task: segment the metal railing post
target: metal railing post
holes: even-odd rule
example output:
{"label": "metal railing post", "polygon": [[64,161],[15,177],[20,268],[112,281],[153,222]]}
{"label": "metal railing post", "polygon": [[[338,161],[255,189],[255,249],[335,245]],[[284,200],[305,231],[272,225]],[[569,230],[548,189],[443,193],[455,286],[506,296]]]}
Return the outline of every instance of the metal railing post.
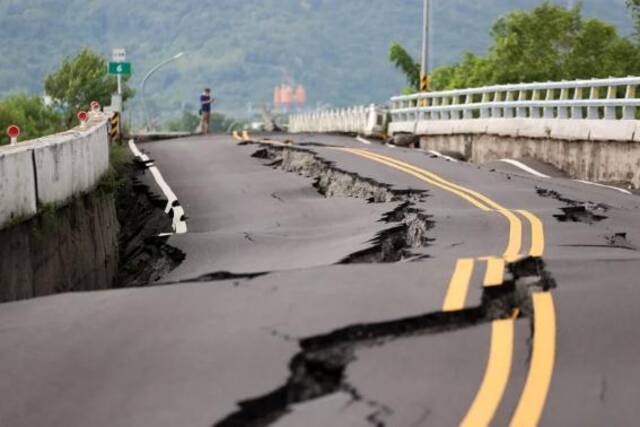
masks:
{"label": "metal railing post", "polygon": [[[557,110],[558,110],[558,119],[568,119],[569,117],[569,111],[568,107],[563,106],[559,106]],[[561,101],[565,101],[569,99],[569,89],[567,88],[562,88],[561,91],[560,95],[560,99]]]}
{"label": "metal railing post", "polygon": [[[545,106],[543,109],[543,117],[546,119],[552,119],[556,116],[555,115],[554,107]],[[555,91],[552,89],[547,89],[546,94],[545,101],[550,102],[548,101],[553,101],[555,96]]]}
{"label": "metal railing post", "polygon": [[[516,110],[516,117],[519,118],[526,118],[527,116],[527,108],[525,107],[518,107]],[[518,98],[518,102],[522,102],[527,100],[526,97],[527,99],[526,91],[524,90],[520,90],[519,93]]]}
{"label": "metal railing post", "polygon": [[[617,115],[616,112],[616,107],[614,106],[606,106],[604,110],[604,118],[607,120],[615,120]],[[617,87],[613,86],[609,86],[607,89],[607,99],[616,99],[617,97]]]}
{"label": "metal railing post", "polygon": [[481,102],[483,105],[480,109],[480,118],[487,119],[485,118],[490,118],[490,109],[486,107],[486,104],[490,103],[490,93],[485,91],[482,95]]}
{"label": "metal railing post", "polygon": [[[571,109],[571,118],[574,119],[583,119],[583,110],[582,106],[580,106],[574,105]],[[574,95],[574,101],[577,101],[582,100],[583,96],[583,89],[580,87],[576,87]]]}
{"label": "metal railing post", "polygon": [[501,107],[499,106],[501,102],[502,104],[503,98],[503,92],[497,91],[494,94],[492,101],[495,105],[492,107],[491,112],[491,117],[494,118],[502,118],[503,116],[503,111]]}
{"label": "metal railing post", "polygon": [[[626,106],[626,104],[623,108],[623,119],[628,120],[635,120],[636,116],[637,107],[633,106]],[[625,95],[625,99],[631,99],[636,98],[636,87],[638,86],[632,85],[627,85]]]}
{"label": "metal railing post", "polygon": [[[505,107],[503,110],[503,116],[504,118],[508,118],[510,119],[515,117],[515,109],[512,107]],[[506,96],[506,101],[510,103],[515,101],[515,92],[511,91],[507,91]]]}
{"label": "metal railing post", "polygon": [[[530,110],[529,114],[530,118],[535,119],[539,119],[541,115],[540,114],[540,107],[538,106],[532,105],[529,110]],[[532,95],[532,101],[540,101],[541,93],[542,92],[538,89],[534,89]]]}
{"label": "metal railing post", "polygon": [[[599,114],[598,107],[594,106],[590,106],[589,105],[588,110],[587,118],[591,120],[596,120],[600,118]],[[591,100],[595,100],[599,99],[598,92],[599,88],[595,87],[591,87],[590,90],[590,94],[589,99]]]}

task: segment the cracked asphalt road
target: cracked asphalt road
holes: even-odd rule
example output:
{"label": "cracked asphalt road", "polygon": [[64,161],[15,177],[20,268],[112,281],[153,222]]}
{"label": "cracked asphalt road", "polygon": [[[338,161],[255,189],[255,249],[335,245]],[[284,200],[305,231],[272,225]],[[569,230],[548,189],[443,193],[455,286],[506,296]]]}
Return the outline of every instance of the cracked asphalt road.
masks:
{"label": "cracked asphalt road", "polygon": [[[189,233],[170,238],[169,243],[186,253],[186,261],[162,280],[166,286],[63,295],[0,305],[0,426],[108,426],[209,426],[213,425],[344,426],[558,425],[563,426],[635,425],[639,414],[640,378],[639,286],[640,198],[559,178],[540,179],[519,171],[448,162],[418,151],[362,144],[352,138],[321,135],[271,136],[276,140],[292,139],[298,144],[288,148],[279,144],[239,145],[229,137],[193,138],[143,145],[175,192],[188,216]],[[380,220],[407,201],[368,202],[361,182],[399,192],[410,190],[426,192],[411,205],[429,218],[428,242],[410,247],[411,256],[394,263],[339,264],[349,256],[372,248],[374,238],[395,225]],[[303,149],[353,177],[329,180],[335,195],[326,198],[313,184],[328,174],[293,151]],[[600,221],[559,220],[569,207],[597,210]],[[528,256],[545,260],[516,268],[514,262]],[[252,158],[261,148],[272,152],[269,158]]]}

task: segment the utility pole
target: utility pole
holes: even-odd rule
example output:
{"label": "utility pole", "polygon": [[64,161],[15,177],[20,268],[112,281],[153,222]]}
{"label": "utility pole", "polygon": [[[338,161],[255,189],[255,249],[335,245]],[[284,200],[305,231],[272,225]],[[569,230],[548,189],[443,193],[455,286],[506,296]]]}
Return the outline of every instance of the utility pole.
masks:
{"label": "utility pole", "polygon": [[423,19],[422,55],[420,78],[420,91],[425,92],[429,91],[429,84],[428,80],[429,70],[429,43],[430,21],[431,10],[430,9],[430,0],[424,0]]}

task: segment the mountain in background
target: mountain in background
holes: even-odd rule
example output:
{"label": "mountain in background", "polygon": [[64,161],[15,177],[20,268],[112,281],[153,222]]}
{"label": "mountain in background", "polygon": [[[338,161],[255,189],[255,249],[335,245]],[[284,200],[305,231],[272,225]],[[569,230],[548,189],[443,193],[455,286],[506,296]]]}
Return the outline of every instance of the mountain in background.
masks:
{"label": "mountain in background", "polygon": [[[196,110],[198,96],[203,87],[210,85],[219,101],[218,110],[242,116],[251,102],[253,106],[271,102],[275,86],[282,83],[301,84],[306,87],[309,105],[347,105],[385,101],[405,85],[403,77],[388,61],[388,50],[392,41],[400,42],[419,57],[422,0],[109,0],[0,0],[0,95],[19,92],[41,93],[43,76],[56,68],[65,57],[73,54],[84,45],[108,56],[114,47],[126,47],[135,74],[130,83],[136,89],[145,73],[157,63],[184,50],[185,57],[154,75],[147,84],[147,98],[154,112],[177,115],[183,110]],[[529,9],[541,3],[537,0],[433,0],[433,62],[434,66],[457,61],[464,51],[483,52],[488,47],[492,22],[500,15],[515,9]],[[624,35],[632,32],[632,24],[623,0],[584,0],[584,13],[615,24]],[[135,102],[131,109],[139,111]],[[571,0],[558,3],[572,4]]]}

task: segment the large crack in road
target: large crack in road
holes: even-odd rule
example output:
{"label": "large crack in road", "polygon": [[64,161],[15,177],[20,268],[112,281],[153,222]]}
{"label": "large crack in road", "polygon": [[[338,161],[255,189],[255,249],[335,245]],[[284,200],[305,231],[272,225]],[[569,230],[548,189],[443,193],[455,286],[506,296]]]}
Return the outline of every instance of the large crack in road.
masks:
{"label": "large crack in road", "polygon": [[384,215],[380,222],[395,225],[381,232],[372,239],[370,247],[349,255],[339,262],[343,264],[392,263],[402,261],[423,259],[424,255],[415,255],[412,250],[426,247],[431,242],[427,232],[435,226],[429,215],[416,207],[416,203],[425,201],[428,193],[423,190],[398,190],[389,185],[338,168],[332,163],[320,157],[313,152],[303,149],[267,145],[253,154],[254,158],[268,160],[267,166],[290,173],[294,173],[314,179],[314,186],[320,194],[326,197],[348,197],[364,199],[371,203],[401,203],[398,207]]}
{"label": "large crack in road", "polygon": [[[357,352],[360,348],[388,345],[398,340],[455,331],[502,319],[508,319],[517,316],[531,320],[533,316],[532,294],[536,292],[548,292],[556,287],[555,281],[547,271],[543,258],[527,258],[508,265],[508,273],[505,281],[501,286],[485,288],[480,306],[452,312],[436,312],[384,322],[352,325],[326,334],[305,338],[299,341],[300,350],[289,362],[290,376],[285,384],[265,395],[238,403],[240,409],[214,424],[214,427],[249,426],[268,426],[289,413],[294,405],[311,401],[338,392],[348,393],[356,401],[363,401],[362,394],[346,382],[345,373],[348,365],[355,361]],[[380,418],[391,410],[381,411],[385,406],[378,403],[366,402],[377,409],[368,420],[375,425],[386,425]],[[531,322],[532,334],[536,333]]]}
{"label": "large crack in road", "polygon": [[555,199],[567,205],[560,210],[564,213],[553,216],[560,222],[572,222],[589,224],[590,225],[608,219],[604,214],[611,208],[603,203],[584,202],[570,199],[565,197],[558,192],[553,190],[549,190],[541,187],[536,187],[536,192],[541,197]]}
{"label": "large crack in road", "polygon": [[119,288],[148,286],[158,284],[161,279],[180,265],[184,261],[186,255],[178,249],[167,244],[168,238],[166,234],[171,232],[172,219],[164,212],[167,201],[157,195],[139,179],[145,173],[150,164],[135,160],[123,167],[121,184],[117,192],[116,203],[118,220],[121,225],[119,240],[120,263],[119,273],[115,287]]}
{"label": "large crack in road", "polygon": [[[265,426],[273,424],[292,410],[292,406],[305,403],[339,392],[346,393],[355,402],[362,402],[372,409],[366,420],[372,425],[383,426],[393,410],[382,403],[367,400],[361,392],[348,383],[346,376],[347,367],[357,360],[357,351],[365,347],[385,346],[399,340],[456,331],[515,316],[528,319],[533,317],[532,293],[537,292],[548,292],[557,285],[546,269],[542,258],[528,258],[508,265],[505,282],[501,286],[485,288],[480,306],[449,312],[440,311],[383,322],[352,325],[324,334],[299,340],[300,351],[289,361],[290,374],[285,384],[270,392],[238,403],[239,409],[216,423],[214,427],[241,426]],[[374,239],[371,247],[350,255],[342,260],[341,264],[395,262],[422,258],[411,252],[417,248],[423,248],[429,244],[428,231],[435,225],[426,213],[416,207],[416,203],[425,201],[427,192],[414,190],[395,190],[391,186],[338,168],[332,163],[305,149],[267,145],[263,146],[252,156],[266,161],[266,166],[314,179],[314,186],[324,197],[352,197],[364,199],[371,203],[398,203],[397,207],[383,216],[381,222],[396,225],[379,233]]]}

